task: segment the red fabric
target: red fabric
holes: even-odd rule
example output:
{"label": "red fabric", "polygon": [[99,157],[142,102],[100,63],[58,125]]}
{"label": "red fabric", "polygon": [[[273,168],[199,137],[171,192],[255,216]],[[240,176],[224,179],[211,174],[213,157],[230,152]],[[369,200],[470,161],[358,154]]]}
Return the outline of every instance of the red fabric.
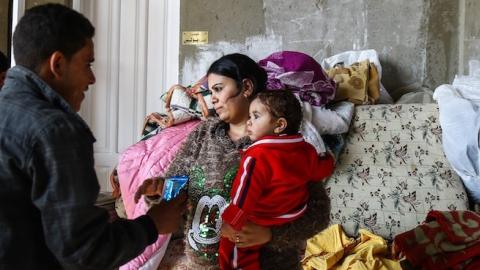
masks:
{"label": "red fabric", "polygon": [[[243,154],[239,170],[233,183],[231,194],[231,205],[227,208],[222,216],[223,220],[239,230],[247,219],[257,224],[267,226],[280,225],[298,218],[301,214],[291,217],[279,218],[283,215],[299,212],[306,204],[308,197],[307,183],[311,181],[321,181],[332,174],[334,166],[334,160],[329,154],[322,158],[318,156],[313,146],[303,140],[302,135],[294,135],[290,136],[265,136],[247,149]],[[247,215],[246,219],[237,215]],[[242,209],[244,213],[239,213],[238,209]]]}
{"label": "red fabric", "polygon": [[[231,195],[231,203],[222,214],[223,221],[229,224],[236,230],[240,230],[247,221],[266,226],[281,225],[296,219],[301,216],[306,208],[309,192],[306,185],[311,181],[320,181],[333,174],[334,164],[333,158],[329,155],[322,157],[318,156],[313,146],[303,140],[302,135],[294,135],[290,136],[266,136],[251,145],[243,154],[239,169],[233,184]],[[220,242],[220,248],[224,254],[231,254],[232,245],[224,246]],[[223,262],[221,258],[229,260],[229,256],[220,257],[221,263],[228,266],[229,262]],[[248,265],[239,265],[243,270]],[[241,257],[239,261],[245,261]]]}
{"label": "red fabric", "polygon": [[430,211],[427,216],[425,223],[418,226],[414,229],[398,235],[394,238],[394,247],[395,251],[400,253],[415,266],[424,269],[462,269],[466,268],[475,269],[470,267],[479,264],[480,248],[480,216],[473,212],[469,211],[452,211],[448,212],[436,211]]}
{"label": "red fabric", "polygon": [[260,250],[260,246],[258,246],[247,248],[236,248],[234,243],[233,243],[226,238],[220,238],[219,261],[219,265],[222,270],[232,270],[236,269],[249,270],[260,270],[259,255]]}
{"label": "red fabric", "polygon": [[480,260],[476,258],[472,259],[472,261],[466,264],[465,267],[466,270],[476,270],[480,269]]}
{"label": "red fabric", "polygon": [[224,211],[222,214],[222,219],[226,222],[230,224],[235,230],[240,231],[245,223],[248,221],[248,215],[240,208],[236,205],[234,204],[230,204]]}

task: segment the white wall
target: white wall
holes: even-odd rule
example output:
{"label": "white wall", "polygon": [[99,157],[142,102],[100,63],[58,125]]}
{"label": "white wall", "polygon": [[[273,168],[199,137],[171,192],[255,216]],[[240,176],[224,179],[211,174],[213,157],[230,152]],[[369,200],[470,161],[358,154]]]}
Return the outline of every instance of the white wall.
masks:
{"label": "white wall", "polygon": [[95,48],[95,57],[94,70],[97,80],[95,85],[90,88],[80,113],[89,125],[98,141],[94,144],[97,174],[102,190],[112,190],[108,180],[110,173],[117,163],[119,154],[129,146],[138,141],[140,137],[140,131],[145,115],[153,111],[161,111],[163,106],[159,98],[167,87],[178,80],[179,3],[175,0],[160,1],[152,0],[104,0],[100,1],[90,0],[73,0],[73,7],[87,16],[97,29],[94,40]]}

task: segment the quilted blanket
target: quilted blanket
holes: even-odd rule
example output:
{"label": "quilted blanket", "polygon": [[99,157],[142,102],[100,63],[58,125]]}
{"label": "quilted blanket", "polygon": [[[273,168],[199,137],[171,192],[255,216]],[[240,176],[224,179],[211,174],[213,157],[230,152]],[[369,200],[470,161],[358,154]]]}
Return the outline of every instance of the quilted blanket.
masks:
{"label": "quilted blanket", "polygon": [[[192,121],[165,129],[160,133],[146,140],[137,143],[129,147],[121,154],[117,169],[121,192],[127,216],[130,220],[146,213],[147,207],[144,201],[141,199],[137,205],[134,201],[134,195],[137,189],[145,179],[160,176],[164,173],[174,158],[181,145],[186,139],[188,135],[201,121]],[[154,257],[155,263],[149,262],[145,269],[156,269],[163,255],[158,252],[165,252],[165,248],[169,241],[170,235],[159,235],[157,241],[146,248],[144,252],[139,256],[120,268],[123,270],[138,269],[144,265],[150,258]]]}

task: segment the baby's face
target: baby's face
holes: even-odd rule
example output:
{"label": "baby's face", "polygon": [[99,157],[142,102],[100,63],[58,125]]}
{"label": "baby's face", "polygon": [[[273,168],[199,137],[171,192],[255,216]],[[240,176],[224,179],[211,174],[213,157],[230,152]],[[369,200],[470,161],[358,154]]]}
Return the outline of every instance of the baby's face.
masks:
{"label": "baby's face", "polygon": [[249,119],[247,123],[247,133],[251,140],[255,141],[264,136],[269,135],[275,135],[274,131],[277,126],[276,125],[275,120],[271,114],[263,103],[261,103],[259,99],[254,99],[251,103],[249,109]]}

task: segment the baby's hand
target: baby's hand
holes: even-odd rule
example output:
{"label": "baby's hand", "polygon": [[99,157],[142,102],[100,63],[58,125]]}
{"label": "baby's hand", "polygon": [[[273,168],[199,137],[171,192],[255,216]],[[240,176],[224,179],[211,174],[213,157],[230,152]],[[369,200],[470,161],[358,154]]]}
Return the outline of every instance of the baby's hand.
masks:
{"label": "baby's hand", "polygon": [[139,200],[142,195],[149,196],[161,196],[162,194],[164,182],[164,178],[160,177],[155,177],[157,178],[150,178],[145,180],[137,190],[134,196],[134,200],[137,204]]}

